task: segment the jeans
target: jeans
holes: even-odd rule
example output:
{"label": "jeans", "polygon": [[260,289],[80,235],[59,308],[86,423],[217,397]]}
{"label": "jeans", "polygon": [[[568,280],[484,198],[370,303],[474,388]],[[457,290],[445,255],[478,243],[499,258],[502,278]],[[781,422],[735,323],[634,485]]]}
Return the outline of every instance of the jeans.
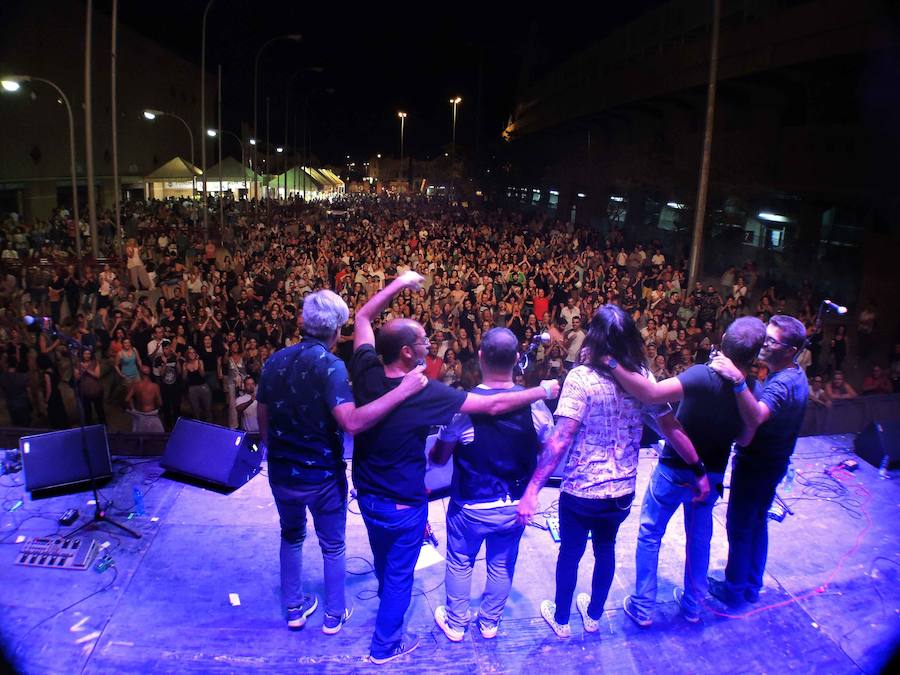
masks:
{"label": "jeans", "polygon": [[380,601],[375,623],[375,629],[370,648],[370,655],[378,659],[388,656],[401,644],[404,615],[410,605],[414,575],[414,570],[422,544],[424,531],[427,520],[427,503],[410,507],[374,495],[360,494],[358,501],[364,522],[366,526],[373,557]]}
{"label": "jeans", "polygon": [[447,516],[447,553],[445,577],[448,617],[448,623],[454,628],[465,629],[471,618],[469,612],[472,570],[482,543],[486,541],[486,556],[487,578],[479,615],[484,623],[494,624],[498,623],[510,592],[521,538],[525,527],[516,522],[516,506],[506,506],[481,510],[463,508],[452,500]]}
{"label": "jeans", "polygon": [[206,383],[201,385],[193,385],[188,388],[188,397],[194,418],[207,422],[212,422],[212,398],[210,388]]}
{"label": "jeans", "polygon": [[279,465],[272,459],[269,463],[269,478],[273,496],[280,516],[281,530],[280,562],[282,603],[285,609],[299,607],[303,600],[302,577],[302,550],[306,535],[306,509],[310,510],[324,561],[325,613],[334,616],[341,616],[346,608],[344,581],[345,577],[345,536],[348,486],[345,476],[341,475],[320,484],[282,484],[282,476],[290,474],[290,466],[285,464]]}
{"label": "jeans", "polygon": [[787,461],[752,461],[738,455],[734,457],[726,523],[729,547],[725,578],[726,593],[731,601],[742,602],[748,595],[756,595],[762,587],[768,547],[767,523],[769,509],[773,501],[776,489],[787,470]]}
{"label": "jeans", "polygon": [[591,533],[595,561],[592,579],[592,593],[587,613],[591,618],[600,619],[613,577],[615,568],[615,540],[620,525],[628,516],[634,497],[634,493],[620,497],[605,499],[589,499],[577,497],[561,491],[559,503],[560,548],[556,568],[555,621],[560,624],[568,624],[572,601],[577,580],[578,567],[585,550],[588,532]]}
{"label": "jeans", "polygon": [[647,613],[651,610],[656,600],[659,549],[669,521],[680,505],[684,507],[684,528],[686,533],[683,608],[690,613],[698,612],[707,588],[707,574],[713,525],[712,510],[719,496],[717,489],[722,484],[723,473],[709,473],[710,493],[702,503],[693,503],[695,476],[690,470],[683,468],[674,468],[659,462],[651,476],[642,506],[636,553],[636,587],[632,600],[635,606]]}

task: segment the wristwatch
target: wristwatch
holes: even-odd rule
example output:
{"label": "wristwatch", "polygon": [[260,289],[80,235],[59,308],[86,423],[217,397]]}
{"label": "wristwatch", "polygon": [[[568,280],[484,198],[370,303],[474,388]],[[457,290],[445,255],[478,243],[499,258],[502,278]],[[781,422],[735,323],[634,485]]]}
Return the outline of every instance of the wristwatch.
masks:
{"label": "wristwatch", "polygon": [[688,468],[692,471],[695,476],[699,478],[704,476],[707,472],[705,465],[702,459],[698,459],[698,461],[694,464],[688,465]]}

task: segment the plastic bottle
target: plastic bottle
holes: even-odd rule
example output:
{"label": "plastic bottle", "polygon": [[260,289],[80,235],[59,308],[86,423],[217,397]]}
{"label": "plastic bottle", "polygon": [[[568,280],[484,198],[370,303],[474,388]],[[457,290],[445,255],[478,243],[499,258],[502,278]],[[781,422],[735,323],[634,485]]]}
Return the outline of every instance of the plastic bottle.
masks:
{"label": "plastic bottle", "polygon": [[135,505],[134,510],[135,515],[140,516],[145,515],[145,510],[144,499],[143,495],[138,487],[133,487],[133,493]]}
{"label": "plastic bottle", "polygon": [[793,488],[795,476],[796,472],[793,463],[794,462],[790,462],[785,476],[782,484],[785,492],[791,492]]}
{"label": "plastic bottle", "polygon": [[878,474],[881,479],[887,479],[891,478],[889,470],[889,455],[885,454],[881,462]]}

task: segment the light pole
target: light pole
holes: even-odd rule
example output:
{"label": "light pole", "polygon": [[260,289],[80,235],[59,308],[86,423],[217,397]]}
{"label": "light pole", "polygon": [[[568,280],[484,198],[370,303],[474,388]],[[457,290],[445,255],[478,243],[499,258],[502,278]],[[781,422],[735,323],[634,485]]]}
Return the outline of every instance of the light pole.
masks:
{"label": "light pole", "polygon": [[85,100],[84,104],[86,145],[85,152],[85,160],[87,184],[88,212],[93,258],[96,260],[99,256],[99,247],[96,216],[96,207],[94,179],[93,145],[92,130],[92,71],[91,67],[92,53],[92,14],[93,0],[87,0],[86,9],[85,54],[84,62],[85,84]]}
{"label": "light pole", "polygon": [[[241,139],[233,132],[223,129],[222,132],[223,136],[228,135],[235,139],[238,143],[241,149],[241,159],[243,178],[245,192],[248,190],[247,186],[245,145]],[[250,138],[251,145],[255,145],[255,140]]]}
{"label": "light pole", "polygon": [[[250,169],[253,173],[254,183],[254,195],[258,195],[258,173],[255,166],[255,160],[256,159],[251,159],[250,162]],[[256,138],[250,138],[248,142],[252,146],[253,150],[253,154],[254,158],[255,158],[256,154],[256,150],[257,142]],[[247,197],[249,201],[250,198],[249,191]]]}
{"label": "light pole", "polygon": [[125,253],[123,231],[121,226],[120,211],[120,185],[118,167],[117,116],[117,0],[113,0],[111,22],[112,26],[111,39],[111,120],[112,142],[112,154],[115,221],[119,255],[124,257]]}
{"label": "light pole", "polygon": [[[201,52],[201,121],[200,125],[201,135],[201,140],[206,126],[205,88],[206,70],[206,31],[208,14],[215,0],[208,0],[203,14],[202,25]],[[208,238],[207,186],[206,165],[206,147],[205,142],[201,142],[201,168],[203,175],[203,202],[202,207],[204,231],[204,239]]]}
{"label": "light pole", "polygon": [[143,112],[144,118],[150,121],[154,120],[158,117],[165,116],[172,117],[180,121],[184,126],[189,134],[190,146],[190,152],[192,179],[192,200],[196,192],[196,167],[194,163],[194,137],[191,128],[183,118],[176,114],[153,109],[148,109]]}
{"label": "light pole", "polygon": [[451,155],[451,182],[452,184],[455,174],[455,160],[456,132],[457,112],[457,108],[462,99],[458,96],[457,96],[449,100],[452,106],[452,132]]}
{"label": "light pole", "polygon": [[[254,138],[258,138],[258,78],[260,57],[265,49],[274,42],[281,40],[290,40],[298,43],[302,39],[302,35],[298,34],[287,34],[272,38],[261,45],[256,54],[254,68],[254,80],[253,101],[254,111],[253,132]],[[256,150],[254,145],[254,163],[256,163]],[[258,194],[255,194],[255,198],[258,199]]]}
{"label": "light pole", "polygon": [[79,261],[82,257],[82,253],[79,210],[78,205],[76,178],[75,139],[74,120],[72,110],[68,99],[60,88],[52,81],[42,78],[23,75],[13,75],[0,78],[0,85],[4,91],[15,92],[19,90],[22,82],[35,81],[44,83],[52,87],[58,94],[67,111],[69,126],[70,166],[73,212],[76,237],[76,251]]}
{"label": "light pole", "polygon": [[405,119],[407,118],[407,113],[399,110],[398,115],[400,119],[400,173],[399,178],[402,179],[403,177],[403,164],[404,142]]}

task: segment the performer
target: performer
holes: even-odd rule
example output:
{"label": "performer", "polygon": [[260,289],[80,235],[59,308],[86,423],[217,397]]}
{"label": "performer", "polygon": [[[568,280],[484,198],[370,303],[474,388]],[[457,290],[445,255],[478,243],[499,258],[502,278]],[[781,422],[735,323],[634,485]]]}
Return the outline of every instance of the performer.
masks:
{"label": "performer", "polygon": [[[427,505],[424,478],[426,464],[424,446],[431,425],[447,424],[456,412],[497,415],[528,405],[537,400],[557,396],[559,385],[554,381],[543,381],[540,387],[488,396],[458,391],[431,379],[423,391],[411,397],[373,428],[354,439],[353,479],[372,551],[380,601],[370,651],[370,662],[383,664],[410,652],[419,645],[416,637],[402,635],[403,617],[410,603],[414,568],[421,546],[427,515]],[[351,372],[356,400],[367,402],[390,391],[408,372],[424,362],[430,343],[422,326],[414,320],[394,319],[380,330],[376,351],[372,322],[388,305],[394,296],[405,289],[418,290],[425,279],[414,271],[407,271],[370,299],[356,314],[356,327]]]}
{"label": "performer", "polygon": [[806,332],[802,323],[789,315],[775,315],[769,321],[759,358],[770,370],[758,401],[748,389],[745,375],[726,355],[718,355],[711,363],[712,368],[733,382],[741,417],[747,428],[746,442],[739,445],[733,462],[726,523],[729,549],[724,582],[710,578],[709,589],[711,594],[731,608],[739,607],[746,602],[756,602],[762,587],[768,547],[767,518],[777,487],[787,470],[804,417],[808,398],[808,382],[804,372],[793,362],[805,344]]}
{"label": "performer", "polygon": [[[685,463],[669,443],[665,444],[644,496],[636,552],[636,578],[635,593],[624,600],[625,613],[641,627],[652,625],[651,611],[656,599],[659,549],[669,521],[679,506],[683,506],[686,538],[685,553],[684,588],[675,588],[674,595],[685,619],[693,623],[699,621],[699,613],[707,585],[713,507],[723,491],[723,477],[733,442],[746,443],[747,439],[730,381],[717,374],[707,364],[695,364],[677,376],[655,383],[624,368],[614,368],[611,373],[623,388],[643,402],[652,404],[681,402],[676,416],[692,441],[699,456],[698,464]],[[722,339],[722,351],[747,376],[766,336],[766,326],[756,317],[742,317],[731,323]],[[707,498],[701,501],[696,494],[695,481],[705,473],[712,488]]]}
{"label": "performer", "polygon": [[257,392],[256,416],[263,445],[267,448],[269,481],[280,518],[281,534],[280,556],[282,601],[289,629],[298,631],[318,606],[317,597],[302,594],[302,549],[306,534],[306,510],[311,511],[324,561],[325,613],[322,631],[327,634],[336,634],[353,613],[345,602],[345,533],[348,490],[341,432],[358,433],[370,427],[406,398],[424,386],[425,378],[420,369],[411,370],[393,391],[361,408],[355,406],[344,363],[332,353],[341,327],[347,320],[349,311],[344,301],[332,291],[322,290],[306,296],[303,306],[304,341],[275,353],[265,364]]}
{"label": "performer", "polygon": [[[517,520],[517,506],[527,484],[536,467],[538,455],[553,426],[552,414],[542,400],[500,416],[457,414],[448,427],[442,428],[431,454],[432,463],[446,464],[452,452],[454,464],[450,505],[447,514],[447,555],[445,581],[447,604],[435,609],[435,620],[450,641],[460,642],[471,619],[469,611],[472,569],[482,544],[486,542],[487,583],[476,621],[482,637],[488,639],[496,637],[500,619],[510,591],[521,538],[525,525]],[[484,334],[478,354],[483,383],[471,391],[484,397],[523,388],[513,384],[513,370],[519,359],[517,336],[506,328],[494,328]]]}
{"label": "performer", "polygon": [[[567,450],[572,448],[566,463],[559,501],[560,550],[557,563],[555,601],[546,600],[541,603],[541,614],[559,638],[570,638],[569,614],[576,585],[578,568],[590,531],[595,559],[591,595],[580,593],[575,601],[587,632],[596,632],[615,569],[615,542],[618,529],[629,513],[634,496],[643,414],[658,415],[659,428],[673,443],[682,457],[690,464],[698,463],[696,452],[669,408],[652,410],[623,391],[609,373],[610,368],[622,367],[648,376],[641,337],[631,317],[616,305],[609,304],[598,308],[591,320],[581,364],[568,373],[556,412],[556,425],[518,507],[519,517],[526,521],[533,517],[537,506],[538,492]],[[698,483],[699,497],[705,499],[709,488],[704,476]],[[613,356],[606,365],[602,359],[608,355]]]}

